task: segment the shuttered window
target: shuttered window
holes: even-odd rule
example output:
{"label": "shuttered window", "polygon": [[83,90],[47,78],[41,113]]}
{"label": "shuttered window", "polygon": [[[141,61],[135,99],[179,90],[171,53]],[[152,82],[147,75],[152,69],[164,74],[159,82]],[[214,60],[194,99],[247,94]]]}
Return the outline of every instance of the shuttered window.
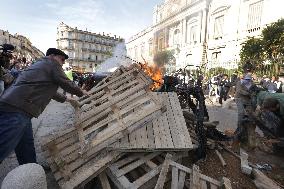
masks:
{"label": "shuttered window", "polygon": [[195,25],[191,27],[190,30],[190,43],[191,43],[195,44],[197,41],[197,25]]}
{"label": "shuttered window", "polygon": [[215,18],[214,29],[214,39],[217,39],[222,38],[223,34],[224,19],[224,15],[220,16]]}
{"label": "shuttered window", "polygon": [[247,28],[248,31],[251,32],[259,30],[261,25],[261,19],[263,7],[263,0],[259,1],[249,5],[248,19]]}

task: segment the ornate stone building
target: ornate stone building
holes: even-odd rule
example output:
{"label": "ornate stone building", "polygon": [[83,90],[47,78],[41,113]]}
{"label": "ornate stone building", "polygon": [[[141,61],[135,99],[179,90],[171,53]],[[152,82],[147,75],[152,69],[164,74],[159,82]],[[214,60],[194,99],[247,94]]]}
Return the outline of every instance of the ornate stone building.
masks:
{"label": "ornate stone building", "polygon": [[70,58],[66,61],[67,65],[73,68],[73,70],[76,70],[80,72],[91,72],[95,71],[98,66],[105,60],[111,57],[114,46],[119,42],[123,42],[123,39],[109,36],[110,35],[92,33],[87,31],[78,30],[77,28],[72,28],[64,23],[60,23],[57,29],[57,44],[58,48],[64,51]]}
{"label": "ornate stone building", "polygon": [[167,71],[170,72],[176,69],[183,68],[187,65],[207,65],[207,68],[215,67],[219,66],[227,68],[235,68],[239,59],[239,53],[241,48],[241,44],[249,37],[260,35],[262,30],[266,25],[284,17],[284,12],[280,10],[279,0],[165,0],[161,5],[157,5],[154,9],[153,18],[153,25],[135,35],[126,43],[128,52],[128,56],[139,61],[145,60],[151,62],[155,53],[165,50],[175,50],[176,65],[166,65]]}
{"label": "ornate stone building", "polygon": [[0,44],[4,44],[6,43],[11,44],[15,46],[15,49],[13,54],[15,55],[19,58],[25,57],[28,61],[32,61],[36,59],[40,58],[44,56],[44,53],[42,52],[34,46],[32,44],[29,39],[21,35],[16,34],[14,35],[11,34],[7,31],[0,30]]}

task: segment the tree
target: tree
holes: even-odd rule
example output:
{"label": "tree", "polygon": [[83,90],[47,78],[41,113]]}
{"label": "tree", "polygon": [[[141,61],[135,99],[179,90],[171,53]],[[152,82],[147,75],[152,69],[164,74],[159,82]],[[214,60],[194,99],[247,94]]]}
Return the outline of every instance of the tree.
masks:
{"label": "tree", "polygon": [[276,62],[284,57],[284,19],[281,19],[269,25],[265,28],[262,31],[262,35],[263,47],[265,50],[267,60],[268,59],[272,61],[272,62],[276,61]]}
{"label": "tree", "polygon": [[263,41],[261,38],[257,38],[251,37],[253,38],[249,38],[243,45],[240,53],[241,63],[240,67],[243,67],[246,62],[249,61],[257,68],[261,66],[265,60],[265,58],[264,54],[265,54],[263,46]]}
{"label": "tree", "polygon": [[276,75],[279,71],[279,66],[282,65],[284,58],[284,19],[281,19],[276,22],[272,23],[262,30],[262,34],[260,38],[249,38],[243,45],[240,53],[241,61],[241,67],[243,67],[243,64],[249,60],[254,66],[257,70],[261,71],[264,66],[264,62],[270,62],[272,66],[272,74]]}
{"label": "tree", "polygon": [[174,52],[175,51],[164,50],[166,51],[157,52],[159,53],[155,54],[153,60],[155,64],[159,67],[164,67],[164,65],[172,63],[175,61]]}

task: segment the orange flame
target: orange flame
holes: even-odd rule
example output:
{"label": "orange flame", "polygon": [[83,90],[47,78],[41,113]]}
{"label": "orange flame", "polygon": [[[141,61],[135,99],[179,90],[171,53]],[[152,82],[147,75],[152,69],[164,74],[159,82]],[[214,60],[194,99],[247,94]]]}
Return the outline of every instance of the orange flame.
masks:
{"label": "orange flame", "polygon": [[154,64],[152,65],[150,65],[147,63],[143,64],[141,64],[141,67],[146,74],[151,77],[154,82],[152,86],[150,86],[151,91],[152,90],[155,90],[161,87],[163,83],[163,77],[162,70]]}

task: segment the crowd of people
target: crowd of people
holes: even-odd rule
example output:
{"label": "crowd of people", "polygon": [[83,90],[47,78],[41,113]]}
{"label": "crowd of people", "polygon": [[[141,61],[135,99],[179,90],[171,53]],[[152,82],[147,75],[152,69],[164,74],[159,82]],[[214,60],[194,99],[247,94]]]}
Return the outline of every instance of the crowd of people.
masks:
{"label": "crowd of people", "polygon": [[284,147],[284,73],[280,73],[277,77],[273,76],[269,78],[265,74],[263,77],[259,77],[251,72],[249,71],[239,75],[235,73],[229,78],[227,74],[220,74],[213,76],[206,82],[208,90],[208,97],[216,96],[215,97],[221,105],[227,98],[231,98],[236,102],[238,113],[238,127],[235,132],[235,136],[237,140],[249,142],[251,146],[255,142],[254,139],[256,125],[262,130],[265,136],[276,139],[273,147],[279,151],[283,151]]}
{"label": "crowd of people", "polygon": [[[211,97],[214,96],[218,99],[219,103],[222,104],[229,97],[233,98],[235,96],[236,92],[236,86],[238,81],[245,80],[244,76],[243,74],[239,74],[235,71],[230,78],[227,74],[223,74],[221,73],[216,75],[212,75],[211,78],[207,79],[204,83],[208,92],[207,95]],[[279,77],[273,76],[269,78],[267,75],[262,76],[264,77],[259,77],[255,74],[250,74],[248,75],[254,83],[260,87],[264,90],[270,93],[284,93],[284,84],[283,80],[281,76]]]}

